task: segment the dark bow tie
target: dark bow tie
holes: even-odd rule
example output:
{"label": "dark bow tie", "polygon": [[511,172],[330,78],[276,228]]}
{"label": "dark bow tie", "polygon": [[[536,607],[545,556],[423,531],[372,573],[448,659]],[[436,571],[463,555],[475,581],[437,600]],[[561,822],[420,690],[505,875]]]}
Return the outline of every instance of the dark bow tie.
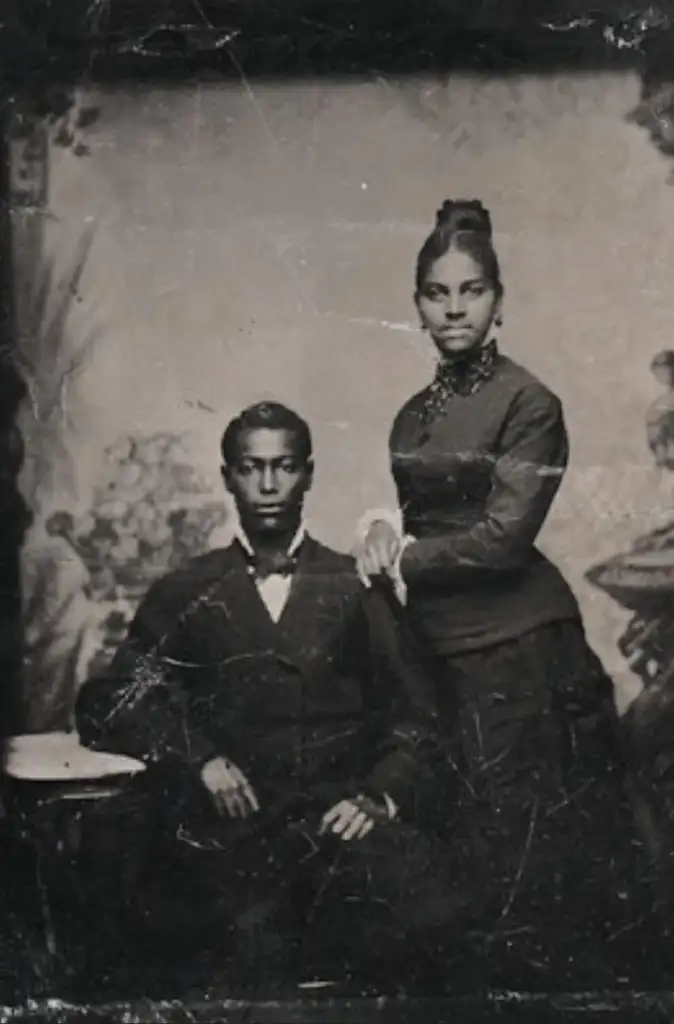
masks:
{"label": "dark bow tie", "polygon": [[296,570],[299,551],[295,551],[291,556],[287,552],[264,553],[251,554],[245,550],[246,559],[249,573],[259,579],[263,579],[272,575],[291,576]]}

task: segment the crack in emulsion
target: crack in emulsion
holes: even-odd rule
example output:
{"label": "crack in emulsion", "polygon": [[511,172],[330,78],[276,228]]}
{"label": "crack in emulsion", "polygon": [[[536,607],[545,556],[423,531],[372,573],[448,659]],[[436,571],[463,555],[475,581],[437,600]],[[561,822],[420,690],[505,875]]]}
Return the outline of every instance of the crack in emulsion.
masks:
{"label": "crack in emulsion", "polygon": [[[203,607],[211,604],[212,595],[220,585],[220,580],[215,580],[205,591],[190,602],[179,618],[173,630],[166,630],[148,652],[136,654],[131,678],[123,688],[119,699],[112,707],[104,720],[109,723],[122,711],[134,708],[151,689],[159,687],[169,689],[170,685],[163,667],[166,662],[166,656],[162,651],[178,630]],[[229,616],[225,603],[221,602],[223,608]]]}
{"label": "crack in emulsion", "polygon": [[529,856],[530,850],[533,842],[539,807],[539,802],[537,799],[533,805],[531,811],[529,824],[520,862],[508,897],[502,909],[499,920],[503,920],[510,912],[516,898],[517,892],[521,883]]}

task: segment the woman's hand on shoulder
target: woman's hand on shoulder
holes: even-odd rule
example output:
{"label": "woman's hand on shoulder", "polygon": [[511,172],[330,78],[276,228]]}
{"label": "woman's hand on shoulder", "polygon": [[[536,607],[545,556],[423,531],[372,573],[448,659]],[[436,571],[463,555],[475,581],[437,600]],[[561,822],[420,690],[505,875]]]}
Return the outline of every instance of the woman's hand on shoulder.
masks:
{"label": "woman's hand on shoulder", "polygon": [[364,582],[370,577],[384,573],[390,576],[394,576],[403,545],[402,539],[391,523],[383,520],[375,520],[370,526],[363,541],[357,545],[355,553],[357,570]]}

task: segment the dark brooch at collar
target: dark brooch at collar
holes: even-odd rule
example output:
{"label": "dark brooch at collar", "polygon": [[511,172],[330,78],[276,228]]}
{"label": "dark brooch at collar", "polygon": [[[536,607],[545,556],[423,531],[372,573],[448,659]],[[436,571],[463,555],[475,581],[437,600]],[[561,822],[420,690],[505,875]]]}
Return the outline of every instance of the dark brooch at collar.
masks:
{"label": "dark brooch at collar", "polygon": [[427,391],[422,416],[425,425],[434,420],[445,408],[448,402],[456,395],[467,397],[477,392],[485,381],[493,376],[495,363],[498,355],[498,347],[495,340],[491,340],[488,344],[480,348],[478,352],[463,360],[441,360],[438,365],[434,379]]}

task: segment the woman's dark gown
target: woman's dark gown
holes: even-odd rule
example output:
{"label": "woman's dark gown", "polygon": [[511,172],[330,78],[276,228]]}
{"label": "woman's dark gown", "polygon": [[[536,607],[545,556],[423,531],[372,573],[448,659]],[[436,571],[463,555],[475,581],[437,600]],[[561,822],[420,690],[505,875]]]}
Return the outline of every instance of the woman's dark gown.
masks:
{"label": "woman's dark gown", "polygon": [[391,461],[406,533],[415,538],[400,560],[410,617],[445,666],[439,697],[446,716],[449,756],[454,768],[455,804],[448,811],[447,830],[457,883],[466,892],[465,912],[457,931],[465,945],[469,932],[508,951],[513,941],[541,979],[565,969],[577,980],[585,972],[595,981],[610,959],[609,935],[624,928],[633,909],[625,888],[632,870],[631,819],[625,800],[612,683],[586,642],[577,603],[560,572],[533,546],[567,466],[568,444],[560,401],[537,379],[493,348],[477,362],[451,371],[409,401],[397,415],[390,438]]}

